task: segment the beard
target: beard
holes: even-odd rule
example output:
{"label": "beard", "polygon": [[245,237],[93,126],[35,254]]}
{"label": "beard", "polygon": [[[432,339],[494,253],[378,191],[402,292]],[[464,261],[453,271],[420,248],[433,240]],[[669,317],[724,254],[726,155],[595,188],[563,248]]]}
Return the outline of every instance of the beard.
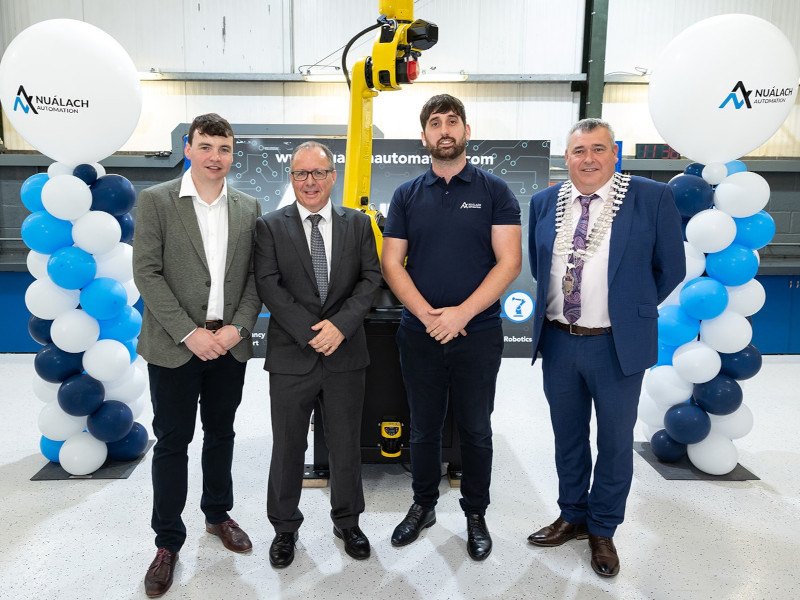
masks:
{"label": "beard", "polygon": [[[453,138],[443,138],[439,140],[435,146],[431,146],[426,139],[426,147],[430,152],[432,157],[438,160],[453,160],[462,155],[465,151],[467,143],[466,137],[464,137],[458,141]],[[453,145],[448,147],[439,147],[439,143],[444,139],[453,140]]]}

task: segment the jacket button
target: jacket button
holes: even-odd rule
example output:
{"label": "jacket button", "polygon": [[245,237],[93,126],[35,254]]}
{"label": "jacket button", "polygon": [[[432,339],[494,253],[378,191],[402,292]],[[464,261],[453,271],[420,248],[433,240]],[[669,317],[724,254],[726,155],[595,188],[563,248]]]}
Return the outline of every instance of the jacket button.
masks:
{"label": "jacket button", "polygon": [[315,297],[320,297],[320,296],[319,292],[316,292],[314,293]]}
{"label": "jacket button", "polygon": [[206,281],[205,283],[207,287],[210,287],[211,283],[210,281]]}
{"label": "jacket button", "polygon": [[206,310],[207,310],[207,305],[205,304],[201,306],[201,309]]}

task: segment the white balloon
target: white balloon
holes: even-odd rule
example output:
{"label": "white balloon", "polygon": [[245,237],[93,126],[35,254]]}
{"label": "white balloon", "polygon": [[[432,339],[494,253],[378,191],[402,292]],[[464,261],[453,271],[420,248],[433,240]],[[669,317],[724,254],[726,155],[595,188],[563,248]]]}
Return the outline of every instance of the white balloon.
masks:
{"label": "white balloon", "polygon": [[[644,423],[657,430],[664,427],[664,415],[668,407],[657,403],[653,400],[645,390],[643,390],[639,401],[638,410],[638,418]],[[649,440],[651,436],[647,438]]]}
{"label": "white balloon", "polygon": [[140,297],[140,293],[133,279],[132,279],[123,283],[122,284],[126,291],[128,298],[127,304],[132,306],[138,301]]}
{"label": "white balloon", "polygon": [[731,472],[736,466],[738,462],[738,451],[730,439],[718,433],[712,431],[700,443],[687,445],[688,456],[693,465],[700,470],[712,475],[723,475]]}
{"label": "white balloon", "polygon": [[85,22],[67,19],[54,19],[37,23],[20,32],[7,47],[0,63],[0,94],[9,120],[20,135],[39,151],[53,159],[74,165],[95,162],[112,154],[126,142],[138,123],[142,103],[141,90],[136,67],[121,45],[104,31]]}
{"label": "white balloon", "polygon": [[711,185],[716,185],[722,182],[727,176],[727,166],[723,163],[710,163],[712,164],[705,165],[702,171],[702,178]]}
{"label": "white balloon", "polygon": [[81,217],[74,223],[72,231],[73,239],[76,246],[91,254],[104,255],[115,249],[121,238],[121,226],[115,217],[105,211],[89,211]]}
{"label": "white balloon", "polygon": [[800,72],[794,49],[782,31],[764,19],[742,14],[726,14],[705,19],[687,28],[667,44],[656,64],[649,85],[649,102],[651,115],[657,130],[668,144],[683,155],[703,164],[726,163],[747,154],[768,140],[781,125],[795,105],[797,84]]}
{"label": "white balloon", "polygon": [[87,349],[83,357],[83,367],[90,376],[102,382],[118,380],[124,375],[130,364],[130,355],[126,347],[116,340],[104,339],[97,342]]}
{"label": "white balloon", "polygon": [[745,436],[752,430],[754,419],[751,411],[744,403],[735,411],[727,415],[715,415],[709,414],[711,422],[711,431],[722,435],[729,439],[737,439]]}
{"label": "white balloon", "polygon": [[83,431],[68,438],[62,446],[59,452],[59,462],[62,468],[69,473],[77,476],[90,474],[100,468],[106,460],[108,451],[106,443],[96,439],[87,431]]}
{"label": "white balloon", "polygon": [[49,382],[34,374],[32,381],[32,388],[37,398],[46,403],[52,402],[57,400],[57,394],[62,382],[53,383]]}
{"label": "white balloon", "polygon": [[706,258],[704,253],[696,248],[688,242],[684,240],[684,248],[686,260],[686,275],[685,282],[701,276],[705,270]]}
{"label": "white balloon", "polygon": [[736,226],[732,217],[721,210],[709,209],[696,213],[688,222],[686,228],[686,237],[689,243],[696,249],[706,253],[712,253],[721,251],[732,243],[736,234]]}
{"label": "white balloon", "polygon": [[38,419],[38,426],[41,433],[46,437],[55,441],[62,441],[82,431],[86,426],[87,420],[87,416],[76,417],[68,414],[62,410],[58,402],[49,402],[43,406]]}
{"label": "white balloon", "polygon": [[726,286],[728,293],[728,302],[727,309],[740,314],[746,317],[757,313],[764,305],[766,298],[766,293],[761,283],[757,279],[752,279],[743,285],[730,287]]}
{"label": "white balloon", "polygon": [[680,305],[680,293],[684,286],[687,281],[683,281],[677,286],[663,302],[659,305],[659,309],[665,306],[676,305]]}
{"label": "white balloon", "polygon": [[695,384],[708,382],[718,374],[721,368],[721,358],[717,352],[706,344],[699,341],[691,341],[677,348],[673,355],[672,364],[679,376],[687,381]]}
{"label": "white balloon", "polygon": [[130,402],[125,403],[130,407],[132,412],[134,421],[138,419],[143,413],[147,404],[147,395],[140,395],[139,397]]}
{"label": "white balloon", "polygon": [[52,323],[50,332],[54,344],[64,352],[77,353],[84,352],[99,340],[100,329],[98,321],[81,309],[73,309],[58,316]]}
{"label": "white balloon", "polygon": [[48,278],[36,279],[27,289],[25,296],[25,304],[29,311],[35,316],[42,319],[51,320],[68,311],[78,307],[80,290],[68,290],[56,285]]}
{"label": "white balloon", "polygon": [[770,193],[769,185],[764,178],[756,173],[746,171],[732,174],[719,184],[715,190],[714,197],[714,204],[720,210],[736,218],[742,218],[751,216],[762,210],[768,202]]}
{"label": "white balloon", "polygon": [[663,426],[659,427],[653,427],[643,422],[642,423],[642,432],[645,439],[649,444],[652,439],[653,435],[661,429],[663,429]]}
{"label": "white balloon", "polygon": [[37,251],[30,250],[26,258],[26,262],[28,270],[35,279],[48,278],[47,269],[47,265],[50,255],[36,252]]}
{"label": "white balloon", "polygon": [[60,175],[72,175],[74,170],[74,165],[69,164],[60,162],[55,162],[48,166],[47,174],[51,178]]}
{"label": "white balloon", "polygon": [[95,168],[97,175],[98,178],[102,177],[106,175],[106,171],[104,167],[99,163],[95,162],[90,164]]}
{"label": "white balloon", "polygon": [[693,384],[680,377],[674,367],[670,365],[663,365],[653,368],[647,373],[645,381],[645,388],[647,392],[654,401],[667,407],[686,401],[691,397],[693,390]]}
{"label": "white balloon", "polygon": [[745,348],[750,342],[752,338],[752,326],[744,316],[730,310],[725,310],[721,315],[715,318],[701,321],[700,330],[700,340],[718,352],[723,353],[735,353]]}
{"label": "white balloon", "polygon": [[97,267],[96,278],[105,277],[109,277],[121,282],[129,281],[133,278],[132,261],[132,247],[125,243],[119,242],[108,252],[104,254],[95,256]]}
{"label": "white balloon", "polygon": [[105,400],[118,400],[126,403],[130,403],[143,394],[147,386],[147,378],[143,371],[134,365],[130,365],[122,376],[117,379],[104,384],[105,390]]}
{"label": "white balloon", "polygon": [[44,185],[41,193],[43,206],[51,214],[57,218],[70,221],[78,219],[88,212],[92,203],[91,189],[80,179],[70,174],[68,175],[58,175],[50,178]]}

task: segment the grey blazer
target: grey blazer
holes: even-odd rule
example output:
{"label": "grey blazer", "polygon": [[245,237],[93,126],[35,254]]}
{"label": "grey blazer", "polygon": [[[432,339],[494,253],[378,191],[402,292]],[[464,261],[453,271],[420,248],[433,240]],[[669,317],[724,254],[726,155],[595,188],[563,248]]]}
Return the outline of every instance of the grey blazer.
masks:
{"label": "grey blazer", "polygon": [[[329,290],[324,306],[320,301],[309,248],[297,206],[293,204],[262,216],[257,222],[254,261],[256,287],[260,297],[270,312],[265,369],[273,373],[299,375],[307,373],[322,359],[327,370],[341,372],[364,368],[370,364],[363,321],[372,304],[374,294],[382,279],[370,219],[360,211],[334,206],[332,213],[332,240]],[[345,336],[345,340],[331,356],[325,358],[307,344],[317,334],[310,327],[324,319],[330,320]]]}
{"label": "grey blazer", "polygon": [[[196,326],[205,323],[210,279],[201,235],[191,197],[179,198],[180,178],[142,190],[138,198],[133,253],[134,280],[144,301],[143,323],[137,350],[149,363],[174,369],[188,362],[193,353],[181,342]],[[228,240],[224,287],[224,323],[240,325],[252,331],[261,308],[261,303],[256,293],[252,267],[252,258],[255,223],[259,215],[259,207],[255,199],[228,186]],[[251,340],[243,340],[229,351],[241,363],[253,356]]]}

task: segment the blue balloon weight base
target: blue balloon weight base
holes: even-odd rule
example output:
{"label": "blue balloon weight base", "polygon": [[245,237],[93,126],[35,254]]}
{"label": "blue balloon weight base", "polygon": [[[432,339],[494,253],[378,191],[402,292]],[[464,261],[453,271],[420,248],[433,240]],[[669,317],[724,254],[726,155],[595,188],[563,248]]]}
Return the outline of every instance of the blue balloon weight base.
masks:
{"label": "blue balloon weight base", "polygon": [[156,441],[149,439],[144,451],[140,457],[132,461],[119,461],[109,460],[95,472],[91,474],[83,476],[73,476],[68,473],[57,463],[49,462],[31,478],[31,481],[48,481],[63,480],[86,479],[127,479],[133,472],[136,467],[140,464]]}
{"label": "blue balloon weight base", "polygon": [[633,445],[635,451],[666,480],[695,480],[742,481],[759,480],[761,479],[739,464],[728,474],[719,476],[706,473],[696,468],[686,456],[673,463],[666,463],[659,460],[652,451],[650,443],[636,441]]}

